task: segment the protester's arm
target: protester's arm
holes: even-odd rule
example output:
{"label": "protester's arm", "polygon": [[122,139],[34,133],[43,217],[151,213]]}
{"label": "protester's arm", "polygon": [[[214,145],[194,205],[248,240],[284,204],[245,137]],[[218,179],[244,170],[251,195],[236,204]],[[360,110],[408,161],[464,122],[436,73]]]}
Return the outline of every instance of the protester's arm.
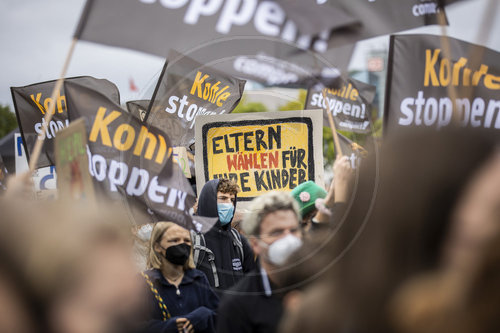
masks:
{"label": "protester's arm", "polygon": [[241,239],[243,247],[244,254],[243,263],[243,272],[246,273],[255,270],[256,264],[255,257],[252,249],[247,239],[242,235],[241,234]]}
{"label": "protester's arm", "polygon": [[345,210],[345,206],[351,194],[351,189],[354,172],[346,155],[337,159],[333,165],[334,175],[334,180],[330,188],[324,201],[324,207],[329,213],[321,209],[317,210],[319,211],[313,219],[319,223],[328,223],[331,219],[332,209],[336,209],[333,213],[334,217],[338,218],[338,216],[342,217]]}
{"label": "protester's arm", "polygon": [[34,194],[33,187],[33,182],[31,177],[31,173],[29,171],[17,174],[14,176],[10,176],[7,180],[6,186],[7,188],[4,194],[4,198],[9,199],[24,200],[28,200],[32,199]]}
{"label": "protester's arm", "polygon": [[211,288],[205,275],[204,274],[201,280],[197,282],[201,291],[202,299],[200,300],[203,305],[185,316],[192,324],[194,328],[195,332],[208,330],[210,327],[210,331],[215,331],[216,319],[216,311],[219,305],[219,298]]}

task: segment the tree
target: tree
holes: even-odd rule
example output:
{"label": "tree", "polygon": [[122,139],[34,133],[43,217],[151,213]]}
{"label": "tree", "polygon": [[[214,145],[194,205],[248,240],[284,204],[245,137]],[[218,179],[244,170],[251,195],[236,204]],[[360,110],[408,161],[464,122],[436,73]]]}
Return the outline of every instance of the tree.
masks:
{"label": "tree", "polygon": [[279,107],[279,111],[284,111],[303,110],[305,107],[305,102],[307,94],[307,90],[303,89],[300,89],[299,92],[298,100],[294,101],[291,101]]}
{"label": "tree", "polygon": [[17,124],[17,120],[15,114],[11,111],[9,106],[7,105],[1,105],[0,103],[0,138],[4,137],[7,134],[13,130],[18,126]]}
{"label": "tree", "polygon": [[252,102],[246,103],[244,98],[242,98],[240,102],[233,111],[232,113],[245,113],[260,112],[264,112],[268,111],[265,105],[261,103],[257,102]]}

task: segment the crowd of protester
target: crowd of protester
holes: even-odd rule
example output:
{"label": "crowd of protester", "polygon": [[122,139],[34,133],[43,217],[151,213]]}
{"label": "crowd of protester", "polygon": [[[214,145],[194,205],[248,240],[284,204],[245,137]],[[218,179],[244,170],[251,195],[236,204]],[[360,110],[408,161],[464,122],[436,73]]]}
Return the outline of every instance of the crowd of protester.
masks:
{"label": "crowd of protester", "polygon": [[117,332],[356,332],[434,333],[439,332],[478,333],[500,332],[500,295],[498,285],[500,274],[500,152],[490,133],[462,129],[436,132],[417,131],[391,137],[362,160],[358,168],[352,169],[347,157],[338,158],[333,167],[334,179],[327,189],[311,181],[299,185],[291,192],[271,192],[260,195],[241,210],[237,209],[239,188],[232,180],[220,179],[208,181],[199,194],[196,215],[218,218],[212,229],[204,234],[187,230],[170,220],[136,227],[117,202],[93,205],[63,200],[33,200],[28,174],[13,176],[0,200],[0,332],[112,333]]}

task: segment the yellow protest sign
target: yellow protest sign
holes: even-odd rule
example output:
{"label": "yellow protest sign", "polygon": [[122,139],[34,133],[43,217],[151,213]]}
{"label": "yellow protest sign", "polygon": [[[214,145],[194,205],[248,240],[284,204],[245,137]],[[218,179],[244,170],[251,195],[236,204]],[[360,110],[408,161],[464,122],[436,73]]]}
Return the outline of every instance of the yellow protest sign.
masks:
{"label": "yellow protest sign", "polygon": [[217,178],[230,178],[237,182],[241,190],[238,196],[240,200],[249,200],[268,191],[277,190],[291,190],[301,183],[310,180],[319,181],[322,177],[322,113],[314,111],[295,111],[291,112],[268,112],[260,114],[235,114],[215,116],[201,116],[197,118],[196,141],[197,175],[197,183],[199,191],[206,181]]}

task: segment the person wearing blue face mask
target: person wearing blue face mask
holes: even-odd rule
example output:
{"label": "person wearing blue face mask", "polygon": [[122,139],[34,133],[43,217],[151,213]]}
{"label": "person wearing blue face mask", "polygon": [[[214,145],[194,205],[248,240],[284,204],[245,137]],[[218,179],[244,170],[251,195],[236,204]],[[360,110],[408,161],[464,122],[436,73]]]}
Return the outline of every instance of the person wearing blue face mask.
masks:
{"label": "person wearing blue face mask", "polygon": [[214,179],[205,184],[199,196],[197,214],[201,216],[218,218],[217,222],[211,230],[204,234],[192,232],[193,256],[196,268],[205,273],[211,286],[218,292],[228,289],[238,282],[246,273],[254,270],[255,264],[253,252],[246,238],[230,225],[234,219],[239,188],[237,184],[231,180],[225,179]]}

